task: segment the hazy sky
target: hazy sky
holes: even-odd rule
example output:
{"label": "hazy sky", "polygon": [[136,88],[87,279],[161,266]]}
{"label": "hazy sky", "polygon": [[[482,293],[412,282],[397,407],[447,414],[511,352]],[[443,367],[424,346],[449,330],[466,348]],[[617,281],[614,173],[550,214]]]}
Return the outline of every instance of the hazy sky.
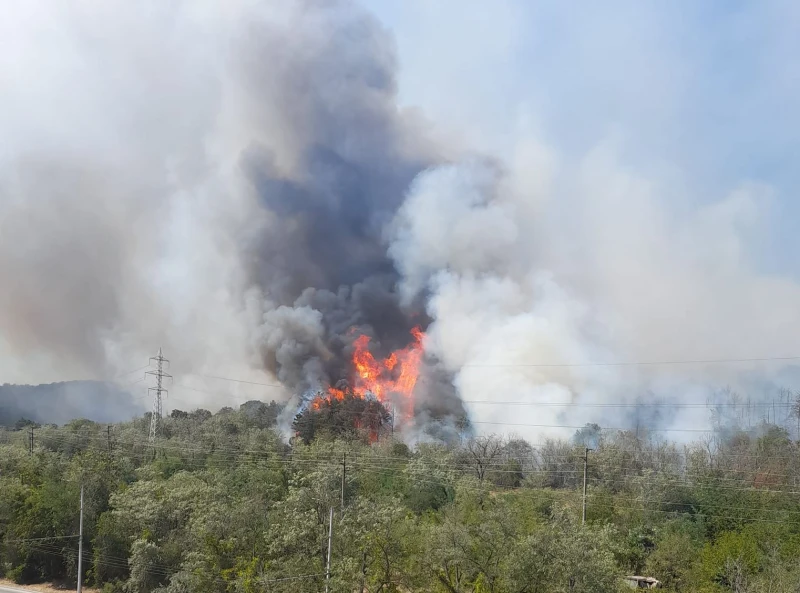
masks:
{"label": "hazy sky", "polygon": [[490,3],[474,0],[388,2],[381,0],[366,0],[366,4],[395,35],[399,49],[401,98],[409,104],[421,106],[439,126],[448,126],[478,144],[506,152],[531,130],[563,159],[579,159],[598,144],[613,141],[624,165],[641,173],[665,177],[682,189],[680,198],[695,203],[716,201],[743,182],[767,183],[774,191],[763,234],[750,246],[762,269],[798,276],[800,241],[795,222],[800,216],[796,191],[800,183],[800,125],[796,106],[800,103],[800,6],[793,1],[771,0],[756,3],[679,1],[666,3],[625,1],[564,3],[555,1],[500,0]]}

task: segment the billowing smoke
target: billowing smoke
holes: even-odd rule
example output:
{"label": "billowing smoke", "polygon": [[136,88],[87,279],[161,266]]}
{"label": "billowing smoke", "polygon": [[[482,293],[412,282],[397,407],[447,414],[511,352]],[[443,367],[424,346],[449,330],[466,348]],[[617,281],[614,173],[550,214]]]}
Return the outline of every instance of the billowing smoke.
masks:
{"label": "billowing smoke", "polygon": [[[800,285],[757,273],[747,261],[743,228],[752,225],[765,197],[763,187],[745,187],[714,204],[677,219],[667,206],[669,196],[618,167],[607,153],[592,154],[568,179],[561,177],[550,158],[527,161],[525,168],[503,168],[481,161],[442,165],[418,176],[392,228],[391,253],[403,275],[402,294],[407,301],[426,293],[431,319],[426,349],[454,376],[454,384],[481,430],[543,436],[568,434],[588,422],[600,422],[605,428],[655,429],[668,438],[695,438],[711,424],[706,404],[721,403],[720,392],[725,386],[756,402],[779,398],[779,386],[798,382],[794,361],[742,361],[747,358],[796,356],[795,332],[800,326]],[[736,363],[701,362],[711,359],[735,359]],[[531,169],[539,172],[541,180],[531,180]]]}
{"label": "billowing smoke", "polygon": [[265,368],[295,393],[325,386],[347,376],[345,351],[356,334],[369,333],[382,348],[397,348],[407,343],[416,307],[411,303],[402,310],[394,293],[398,277],[383,243],[381,231],[397,210],[412,179],[427,166],[437,163],[433,147],[419,130],[420,123],[412,115],[399,112],[396,102],[395,65],[391,40],[375,21],[346,2],[326,4],[301,3],[296,14],[284,25],[254,25],[244,50],[243,73],[252,96],[268,100],[286,123],[286,136],[292,144],[291,161],[282,165],[284,148],[254,143],[242,154],[242,166],[265,218],[258,235],[244,250],[249,277],[265,299],[263,322],[257,340]]}
{"label": "billowing smoke", "polygon": [[786,364],[627,366],[627,362],[796,355],[796,335],[800,329],[800,287],[793,281],[761,275],[747,260],[749,235],[770,192],[750,185],[699,210],[676,208],[667,183],[626,172],[606,146],[572,164],[529,137],[509,162],[462,155],[472,148],[438,142],[423,115],[399,106],[392,35],[359,6],[346,0],[183,2],[68,4],[42,0],[16,4],[0,22],[5,49],[0,56],[0,352],[0,380],[15,383],[117,377],[139,367],[162,346],[176,377],[167,407],[216,406],[306,394],[346,377],[353,336],[367,333],[378,356],[407,344],[412,326],[427,327],[426,362],[418,387],[419,417],[458,417],[467,406],[478,430],[540,435],[597,421],[606,426],[708,427],[708,417],[694,408],[609,407],[616,403],[704,403],[720,386],[776,385],[795,376]]}
{"label": "billowing smoke", "polygon": [[[387,252],[383,234],[417,174],[443,161],[447,152],[427,137],[421,116],[398,109],[393,39],[369,14],[348,1],[312,2],[300,0],[274,7],[236,1],[221,9],[212,4],[188,2],[142,10],[127,6],[55,7],[46,2],[20,6],[2,27],[11,48],[2,67],[4,127],[12,131],[0,153],[0,275],[14,282],[0,294],[0,342],[11,381],[35,381],[79,377],[110,377],[138,367],[162,345],[178,378],[172,400],[225,405],[225,396],[285,397],[310,392],[347,377],[349,348],[356,334],[369,334],[378,355],[406,345],[411,327],[428,323],[421,299],[401,303],[397,295],[399,276]],[[197,379],[201,375],[225,376],[285,387],[261,389]],[[53,22],[59,23],[58,33],[39,43]],[[18,63],[30,63],[30,71],[19,72]]]}

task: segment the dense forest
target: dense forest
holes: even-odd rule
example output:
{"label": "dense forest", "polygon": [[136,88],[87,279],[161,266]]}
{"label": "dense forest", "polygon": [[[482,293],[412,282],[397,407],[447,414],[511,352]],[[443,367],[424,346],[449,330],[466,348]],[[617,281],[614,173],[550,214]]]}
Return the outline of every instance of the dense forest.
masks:
{"label": "dense forest", "polygon": [[[488,593],[603,592],[620,590],[625,575],[653,576],[671,591],[782,593],[800,589],[800,457],[797,442],[782,428],[766,423],[751,430],[710,434],[689,445],[679,445],[642,431],[607,433],[589,425],[569,440],[532,443],[509,436],[470,436],[466,429],[458,442],[407,445],[393,435],[386,410],[379,410],[380,425],[344,421],[351,414],[374,414],[374,408],[351,411],[352,402],[306,413],[294,420],[299,433],[287,443],[276,429],[281,407],[252,402],[238,409],[174,411],[164,420],[156,446],[148,444],[149,415],[111,426],[78,419],[62,426],[21,423],[0,433],[0,572],[17,583],[53,582],[75,587],[77,568],[80,488],[85,489],[84,550],[85,583],[107,592],[319,592],[325,589],[329,512],[333,508],[330,591]],[[584,460],[587,468],[586,523],[582,524]]]}

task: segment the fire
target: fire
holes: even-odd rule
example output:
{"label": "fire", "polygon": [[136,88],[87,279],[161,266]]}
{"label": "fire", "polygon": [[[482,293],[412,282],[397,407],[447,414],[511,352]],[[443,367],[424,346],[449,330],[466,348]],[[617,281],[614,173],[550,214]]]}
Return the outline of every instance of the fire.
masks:
{"label": "fire", "polygon": [[[398,412],[405,417],[411,417],[414,407],[413,392],[418,378],[423,351],[421,346],[425,335],[418,326],[411,330],[413,341],[403,348],[395,351],[382,360],[376,359],[369,349],[370,339],[367,335],[359,335],[353,343],[352,366],[353,370],[351,384],[353,393],[362,398],[372,396],[383,404],[392,403],[399,407]],[[329,387],[324,395],[316,398],[311,404],[313,409],[318,409],[323,401],[342,400],[345,396],[345,390]]]}
{"label": "fire", "polygon": [[345,390],[339,389],[333,387],[329,387],[326,396],[323,397],[321,396],[316,397],[311,403],[311,408],[315,410],[319,410],[323,401],[339,400],[343,400],[345,397]]}

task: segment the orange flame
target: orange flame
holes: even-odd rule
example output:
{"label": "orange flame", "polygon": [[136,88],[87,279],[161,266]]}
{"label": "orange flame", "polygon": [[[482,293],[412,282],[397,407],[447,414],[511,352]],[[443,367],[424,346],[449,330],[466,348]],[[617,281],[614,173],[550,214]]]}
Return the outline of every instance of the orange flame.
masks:
{"label": "orange flame", "polygon": [[[397,405],[402,416],[411,417],[414,407],[413,392],[418,378],[423,351],[421,346],[425,335],[418,326],[410,330],[414,340],[405,347],[392,353],[383,360],[377,360],[369,350],[370,338],[366,335],[361,335],[353,342],[354,350],[352,357],[353,372],[352,383],[352,392],[357,396],[363,398],[372,396],[382,403],[393,403]],[[311,404],[313,409],[319,409],[322,401],[343,400],[346,391],[329,386],[325,395],[316,398]]]}

